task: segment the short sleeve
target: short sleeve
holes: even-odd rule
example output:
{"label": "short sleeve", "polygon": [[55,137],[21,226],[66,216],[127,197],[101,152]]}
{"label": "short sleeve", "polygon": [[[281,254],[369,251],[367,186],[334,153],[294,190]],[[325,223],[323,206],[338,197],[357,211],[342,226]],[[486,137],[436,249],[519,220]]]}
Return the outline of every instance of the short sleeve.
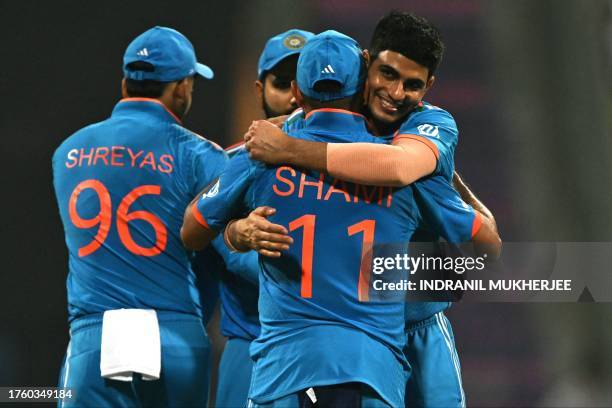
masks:
{"label": "short sleeve", "polygon": [[255,166],[245,151],[239,153],[229,161],[226,168],[217,179],[213,186],[201,195],[193,208],[196,218],[200,224],[216,231],[221,231],[230,220],[236,218],[243,216],[248,209],[247,207],[246,198],[249,188],[252,182],[255,170]]}
{"label": "short sleeve", "polygon": [[292,134],[302,129],[303,129],[305,120],[305,114],[303,110],[299,108],[292,113],[287,119],[283,125],[282,131],[288,134]]}
{"label": "short sleeve", "polygon": [[178,163],[182,171],[184,183],[188,193],[191,197],[195,197],[200,192],[218,178],[228,162],[228,157],[222,148],[213,142],[183,128],[180,128],[180,135],[176,138],[178,146]]}
{"label": "short sleeve", "polygon": [[479,229],[481,222],[481,215],[461,199],[459,193],[441,176],[433,176],[412,184],[415,194],[415,200],[426,228],[442,237],[451,243],[457,243],[470,242]]}
{"label": "short sleeve", "polygon": [[403,123],[394,138],[394,143],[403,138],[415,139],[424,143],[431,148],[437,159],[437,165],[433,175],[441,175],[449,181],[451,181],[454,170],[454,153],[458,140],[458,130],[454,119],[449,113],[442,109],[429,105],[424,105],[421,110],[414,113]]}

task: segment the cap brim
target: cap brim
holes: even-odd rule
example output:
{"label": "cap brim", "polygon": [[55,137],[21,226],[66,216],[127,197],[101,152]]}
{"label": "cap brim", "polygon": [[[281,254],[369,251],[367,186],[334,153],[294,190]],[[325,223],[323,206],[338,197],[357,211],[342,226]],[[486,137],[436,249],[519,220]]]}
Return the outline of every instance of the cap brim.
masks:
{"label": "cap brim", "polygon": [[260,68],[261,73],[257,76],[261,79],[262,75],[272,70],[277,65],[282,61],[287,58],[300,53],[302,49],[297,49],[299,50],[291,50],[279,56],[278,56],[271,60],[267,61],[265,65]]}
{"label": "cap brim", "polygon": [[200,63],[196,63],[196,73],[201,76],[207,79],[211,79],[214,77],[214,73],[211,68],[205,65]]}

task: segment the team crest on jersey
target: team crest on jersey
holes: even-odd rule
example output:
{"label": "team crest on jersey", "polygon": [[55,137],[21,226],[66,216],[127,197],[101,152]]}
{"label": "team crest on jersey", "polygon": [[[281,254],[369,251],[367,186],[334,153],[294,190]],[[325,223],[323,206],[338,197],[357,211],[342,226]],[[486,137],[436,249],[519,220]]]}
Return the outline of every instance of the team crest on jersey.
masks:
{"label": "team crest on jersey", "polygon": [[219,191],[220,181],[220,179],[219,178],[211,189],[210,189],[205,193],[202,196],[203,199],[207,198],[211,198],[217,195]]}
{"label": "team crest on jersey", "polygon": [[438,126],[436,126],[429,124],[422,124],[417,127],[419,134],[421,134],[427,136],[439,138],[439,130]]}
{"label": "team crest on jersey", "polygon": [[298,34],[294,34],[287,37],[283,40],[283,43],[285,47],[293,50],[301,49],[305,44],[306,43],[306,39],[302,36]]}

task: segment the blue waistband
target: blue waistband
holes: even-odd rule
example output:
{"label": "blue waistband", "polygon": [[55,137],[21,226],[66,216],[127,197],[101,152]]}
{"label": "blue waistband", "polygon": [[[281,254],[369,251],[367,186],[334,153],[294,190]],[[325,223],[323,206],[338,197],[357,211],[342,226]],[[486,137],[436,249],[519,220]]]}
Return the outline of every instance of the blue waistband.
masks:
{"label": "blue waistband", "polygon": [[443,314],[442,310],[430,317],[417,322],[411,323],[406,325],[405,331],[408,332],[412,331],[426,327],[436,324],[436,316],[439,314]]}
{"label": "blue waistband", "polygon": [[[70,323],[70,332],[72,333],[92,326],[101,325],[103,320],[103,313],[99,313],[95,314],[92,314],[77,318]],[[176,312],[162,311],[156,311],[157,317],[159,322],[169,323],[174,322],[196,321],[202,322],[202,318],[195,315]]]}

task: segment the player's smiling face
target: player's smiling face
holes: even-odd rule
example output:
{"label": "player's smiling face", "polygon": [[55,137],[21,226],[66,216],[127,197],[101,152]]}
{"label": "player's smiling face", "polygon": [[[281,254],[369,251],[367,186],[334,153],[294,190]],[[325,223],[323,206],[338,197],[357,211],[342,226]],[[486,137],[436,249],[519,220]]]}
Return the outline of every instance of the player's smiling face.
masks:
{"label": "player's smiling face", "polygon": [[371,64],[368,71],[367,97],[369,110],[374,120],[387,125],[403,121],[410,112],[421,100],[434,82],[434,76],[428,78],[429,69],[423,66],[397,52],[386,50],[379,53],[377,57]]}

